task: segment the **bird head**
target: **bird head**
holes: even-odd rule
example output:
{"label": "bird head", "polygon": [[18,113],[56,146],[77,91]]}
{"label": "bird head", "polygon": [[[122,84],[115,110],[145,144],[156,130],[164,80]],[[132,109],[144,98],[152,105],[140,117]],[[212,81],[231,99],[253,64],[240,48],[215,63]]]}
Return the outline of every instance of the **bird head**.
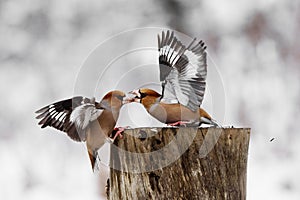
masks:
{"label": "bird head", "polygon": [[126,99],[126,94],[123,92],[118,90],[114,90],[106,94],[101,101],[99,105],[99,106],[103,107],[107,109],[110,109],[115,108],[120,109],[122,105],[126,102],[125,97]]}
{"label": "bird head", "polygon": [[161,96],[160,94],[155,91],[151,89],[146,88],[142,88],[140,89],[131,91],[131,92],[128,93],[135,96],[131,99],[131,103],[132,102],[142,103],[145,107],[147,105],[151,105],[157,102]]}

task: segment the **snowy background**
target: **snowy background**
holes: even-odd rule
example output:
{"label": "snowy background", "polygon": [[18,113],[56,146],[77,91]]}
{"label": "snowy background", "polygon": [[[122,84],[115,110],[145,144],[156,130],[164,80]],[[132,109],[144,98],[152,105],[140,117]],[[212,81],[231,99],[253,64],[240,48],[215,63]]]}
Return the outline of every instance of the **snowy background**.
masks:
{"label": "snowy background", "polygon": [[[167,27],[202,39],[206,42],[210,59],[208,88],[221,78],[210,71],[216,70],[221,74],[223,98],[214,98],[214,94],[205,97],[204,107],[224,124],[252,128],[248,167],[248,182],[247,195],[249,200],[260,199],[286,199],[293,200],[300,199],[300,141],[299,136],[300,108],[300,41],[298,37],[300,30],[300,2],[291,0],[281,1],[270,0],[264,1],[254,1],[237,0],[224,2],[215,0],[184,3],[175,0],[157,1],[126,1],[122,0],[108,1],[91,1],[67,0],[63,1],[15,0],[0,0],[0,91],[2,100],[0,111],[0,199],[10,200],[17,199],[31,200],[40,199],[104,199],[104,186],[106,182],[107,169],[103,166],[98,175],[92,173],[84,144],[75,143],[63,134],[51,128],[42,130],[37,126],[34,111],[42,106],[73,95],[80,76],[80,67],[95,47],[113,35],[129,29],[147,27]],[[115,49],[132,45],[132,39],[111,43],[105,53],[113,54]],[[155,63],[158,59],[149,52],[149,57],[135,57],[137,63]],[[147,38],[156,44],[156,34],[151,38],[147,34],[137,39]],[[147,75],[155,78],[156,71]],[[100,91],[97,99],[103,97]]]}

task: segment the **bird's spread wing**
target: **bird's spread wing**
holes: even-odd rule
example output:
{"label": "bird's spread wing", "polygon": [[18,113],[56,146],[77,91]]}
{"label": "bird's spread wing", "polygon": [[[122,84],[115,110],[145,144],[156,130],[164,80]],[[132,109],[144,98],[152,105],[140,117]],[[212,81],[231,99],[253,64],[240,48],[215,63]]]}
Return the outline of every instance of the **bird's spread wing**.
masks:
{"label": "bird's spread wing", "polygon": [[59,130],[67,133],[69,137],[76,141],[85,141],[86,137],[85,134],[85,130],[89,124],[89,122],[96,120],[101,113],[102,113],[103,109],[99,108],[99,103],[95,102],[94,98],[90,99],[79,96],[69,99],[65,100],[54,103],[44,107],[35,112],[38,114],[37,119],[41,119],[39,123],[43,129],[48,126],[53,127]]}
{"label": "bird's spread wing", "polygon": [[158,37],[159,60],[160,74],[160,80],[162,83],[163,95],[162,93],[163,99],[161,100],[167,99],[168,102],[175,96],[177,101],[183,105],[194,111],[198,109],[202,102],[205,90],[207,70],[206,55],[205,51],[206,47],[202,41],[197,41],[196,38],[186,47],[174,36],[174,32],[167,31],[166,33],[162,31],[161,38],[159,34]]}

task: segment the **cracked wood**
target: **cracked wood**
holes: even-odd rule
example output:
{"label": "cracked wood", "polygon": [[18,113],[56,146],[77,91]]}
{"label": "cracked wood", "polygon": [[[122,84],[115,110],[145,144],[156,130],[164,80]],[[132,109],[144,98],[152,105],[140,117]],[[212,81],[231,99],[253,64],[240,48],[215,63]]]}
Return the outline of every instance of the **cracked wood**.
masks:
{"label": "cracked wood", "polygon": [[111,147],[111,166],[109,199],[200,199],[214,200],[225,199],[246,199],[246,176],[248,148],[250,136],[250,128],[205,128],[181,127],[179,128],[141,128],[125,130],[123,139],[117,139]]}

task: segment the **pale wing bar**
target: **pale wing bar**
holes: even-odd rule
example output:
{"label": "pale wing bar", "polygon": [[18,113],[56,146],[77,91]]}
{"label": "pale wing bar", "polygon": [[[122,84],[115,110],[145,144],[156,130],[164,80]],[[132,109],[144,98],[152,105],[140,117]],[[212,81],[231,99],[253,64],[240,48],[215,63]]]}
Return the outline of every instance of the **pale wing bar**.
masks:
{"label": "pale wing bar", "polygon": [[178,39],[174,36],[174,32],[170,33],[170,31],[166,31],[168,33],[162,32],[162,36],[158,35],[158,44],[159,56],[160,76],[160,81],[164,81],[165,79],[169,74],[172,69],[172,68],[177,61],[184,52],[186,48],[185,47],[181,42],[177,40]]}
{"label": "pale wing bar", "polygon": [[94,98],[91,99],[79,96],[69,99],[63,100],[49,105],[40,109],[35,113],[40,114],[35,118],[41,119],[38,124],[43,128],[49,126],[59,130],[67,133],[69,137],[76,141],[84,141],[86,138],[84,129],[87,127],[87,121],[93,120],[100,115],[102,110],[95,107],[99,107],[99,103],[95,102]]}
{"label": "pale wing bar", "polygon": [[178,76],[179,85],[181,89],[181,93],[175,87],[175,92],[178,91],[178,98],[179,102],[183,101],[182,104],[186,106],[192,110],[197,110],[201,104],[203,100],[205,90],[206,82],[207,71],[206,54],[205,50],[206,48],[203,41],[196,42],[196,39],[194,39],[189,46],[183,55],[182,58],[183,61],[175,63],[175,66],[179,72],[179,78]]}
{"label": "pale wing bar", "polygon": [[[205,46],[202,40],[198,42],[196,38],[194,38],[187,48],[174,36],[174,32],[166,31],[168,33],[162,32],[161,39],[158,34],[158,40],[160,75],[160,81],[162,81],[162,88],[163,92],[162,97],[167,99],[171,97],[169,97],[164,94],[165,93],[164,89],[172,87],[176,97],[179,102],[192,110],[196,111],[201,104],[203,99],[205,88],[206,83],[205,83],[207,71],[206,57]],[[167,95],[171,92],[166,92]]]}

